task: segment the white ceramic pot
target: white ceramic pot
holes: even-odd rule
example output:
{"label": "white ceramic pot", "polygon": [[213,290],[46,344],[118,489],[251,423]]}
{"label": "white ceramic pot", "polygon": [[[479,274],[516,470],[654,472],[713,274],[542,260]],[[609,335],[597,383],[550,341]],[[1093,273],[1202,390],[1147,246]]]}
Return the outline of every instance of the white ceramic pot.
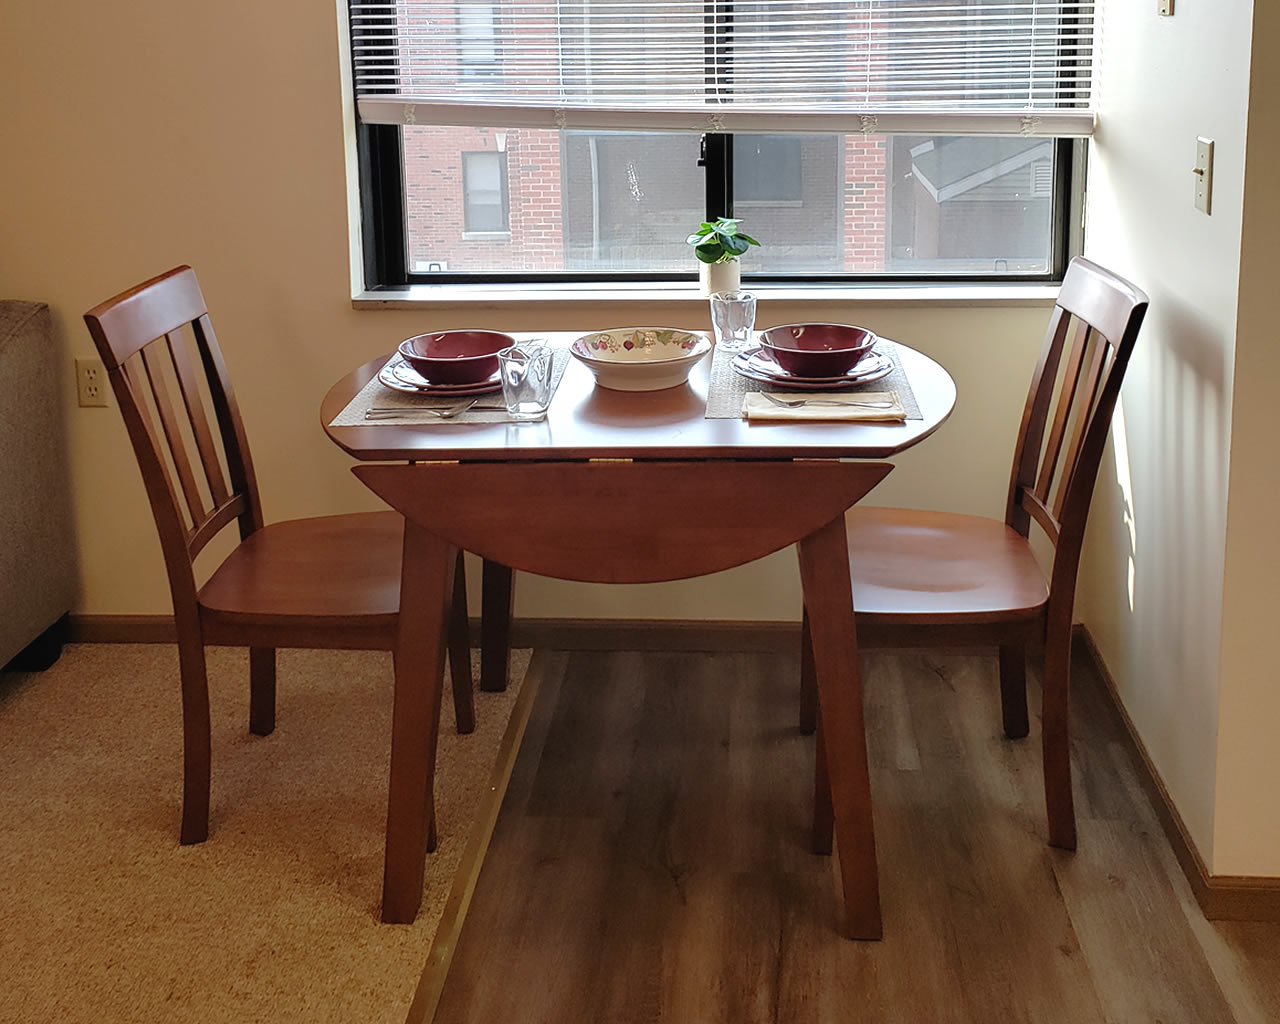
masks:
{"label": "white ceramic pot", "polygon": [[736,258],[730,261],[709,264],[699,261],[701,289],[703,295],[708,296],[717,292],[728,291],[736,291],[740,289],[740,263]]}

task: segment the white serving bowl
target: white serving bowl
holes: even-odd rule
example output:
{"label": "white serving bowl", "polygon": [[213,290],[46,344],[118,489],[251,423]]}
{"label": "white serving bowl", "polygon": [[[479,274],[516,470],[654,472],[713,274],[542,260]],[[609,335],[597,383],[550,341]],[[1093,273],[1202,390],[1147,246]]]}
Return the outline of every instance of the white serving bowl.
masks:
{"label": "white serving bowl", "polygon": [[590,333],[577,338],[570,347],[571,354],[591,370],[599,386],[620,391],[650,391],[676,387],[685,383],[693,367],[711,351],[711,341],[701,333],[666,327],[625,327]]}

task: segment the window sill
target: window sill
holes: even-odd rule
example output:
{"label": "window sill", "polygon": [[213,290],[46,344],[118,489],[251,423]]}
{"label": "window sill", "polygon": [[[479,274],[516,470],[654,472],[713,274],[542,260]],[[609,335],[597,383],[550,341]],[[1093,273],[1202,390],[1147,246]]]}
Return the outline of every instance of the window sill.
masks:
{"label": "window sill", "polygon": [[[527,304],[670,303],[686,302],[704,304],[707,300],[696,282],[646,283],[628,284],[462,284],[414,285],[403,288],[361,292],[352,297],[352,308],[359,310],[387,310],[450,307],[501,308]],[[1035,307],[1051,305],[1058,296],[1059,286],[1034,283],[966,283],[851,285],[837,284],[826,285],[754,284],[744,280],[744,286],[769,301],[848,302],[902,306],[1005,307]]]}

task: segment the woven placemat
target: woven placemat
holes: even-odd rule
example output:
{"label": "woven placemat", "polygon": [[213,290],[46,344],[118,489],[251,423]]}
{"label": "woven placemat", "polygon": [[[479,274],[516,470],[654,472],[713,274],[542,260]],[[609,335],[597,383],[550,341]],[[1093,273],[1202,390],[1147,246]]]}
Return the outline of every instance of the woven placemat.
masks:
{"label": "woven placemat", "polygon": [[[705,414],[705,418],[741,419],[743,399],[747,393],[765,391],[795,395],[800,393],[796,390],[748,378],[733,369],[732,363],[735,353],[722,350],[717,347],[714,351]],[[896,391],[908,419],[923,419],[922,415],[907,376],[898,357],[897,347],[893,342],[882,339],[877,343],[876,351],[890,358],[894,365],[892,372],[883,378],[831,392],[835,394],[856,393],[860,391]]]}
{"label": "woven placemat", "polygon": [[[501,390],[475,396],[458,397],[413,394],[392,389],[380,383],[376,374],[331,422],[329,426],[351,426],[368,424],[364,414],[372,407],[404,409],[402,415],[385,415],[378,418],[376,423],[499,423],[516,422],[506,411]],[[552,384],[552,400],[570,360],[569,348],[559,347],[553,351]],[[443,421],[432,410],[447,409],[475,397],[478,406]],[[400,362],[400,356],[395,354],[388,363]]]}

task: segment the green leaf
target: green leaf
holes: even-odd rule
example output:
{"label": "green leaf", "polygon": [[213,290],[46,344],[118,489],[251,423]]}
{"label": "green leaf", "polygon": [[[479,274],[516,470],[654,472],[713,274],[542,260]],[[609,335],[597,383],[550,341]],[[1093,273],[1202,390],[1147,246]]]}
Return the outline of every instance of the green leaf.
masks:
{"label": "green leaf", "polygon": [[760,246],[760,242],[750,236],[738,231],[739,218],[718,218],[713,222],[702,222],[698,230],[687,237],[686,243],[694,247],[698,259],[707,263],[723,262],[734,259],[748,251],[749,246]]}

